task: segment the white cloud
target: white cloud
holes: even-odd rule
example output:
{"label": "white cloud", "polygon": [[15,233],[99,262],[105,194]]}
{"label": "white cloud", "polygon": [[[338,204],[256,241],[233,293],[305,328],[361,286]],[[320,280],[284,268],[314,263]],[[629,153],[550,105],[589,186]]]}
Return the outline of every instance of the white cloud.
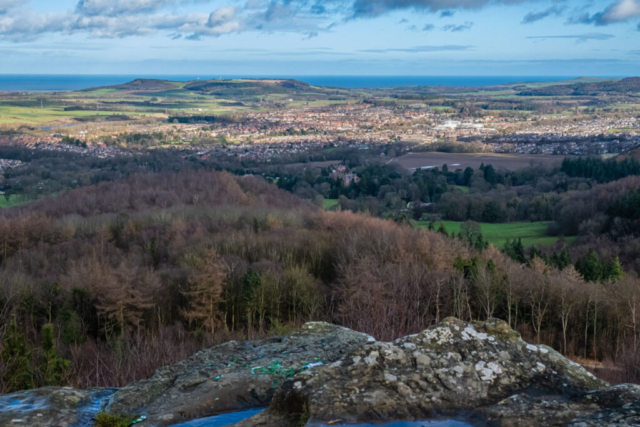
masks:
{"label": "white cloud", "polygon": [[617,0],[602,11],[592,15],[582,10],[575,13],[568,21],[569,24],[593,24],[602,26],[619,23],[627,22],[636,18],[640,17],[640,0]]}
{"label": "white cloud", "polygon": [[64,12],[60,13],[36,13],[32,11],[28,11],[17,15],[0,15],[0,35],[9,40],[15,42],[36,40],[42,34],[56,32],[67,32],[69,25],[69,14]]}
{"label": "white cloud", "polygon": [[640,17],[640,0],[618,0],[617,2],[611,5],[603,12],[599,18],[599,22],[603,24],[608,24],[628,21],[632,19]]}

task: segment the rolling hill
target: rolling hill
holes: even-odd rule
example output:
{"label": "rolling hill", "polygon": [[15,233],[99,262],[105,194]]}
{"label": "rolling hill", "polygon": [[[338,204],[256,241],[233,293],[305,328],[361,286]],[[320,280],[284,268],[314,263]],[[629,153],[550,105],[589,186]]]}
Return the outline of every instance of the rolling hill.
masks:
{"label": "rolling hill", "polygon": [[518,94],[520,96],[591,96],[624,94],[634,94],[640,92],[640,77],[636,77],[617,80],[611,80],[596,82],[590,82],[573,84],[555,85],[537,88],[529,88],[521,90]]}

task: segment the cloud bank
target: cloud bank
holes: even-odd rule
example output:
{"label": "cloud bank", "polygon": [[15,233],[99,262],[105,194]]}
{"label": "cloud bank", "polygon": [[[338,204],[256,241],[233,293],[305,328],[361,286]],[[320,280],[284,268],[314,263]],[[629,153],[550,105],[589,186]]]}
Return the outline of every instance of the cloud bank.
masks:
{"label": "cloud bank", "polygon": [[[29,0],[0,0],[0,39],[16,42],[25,42],[34,40],[51,33],[64,34],[84,33],[93,38],[118,38],[147,35],[159,32],[166,32],[168,37],[175,39],[187,38],[193,40],[249,31],[262,32],[286,32],[297,33],[309,39],[331,30],[335,25],[356,19],[374,18],[398,11],[411,11],[432,14],[441,19],[452,17],[458,10],[479,10],[489,6],[523,4],[544,4],[549,0],[227,0],[227,4],[201,13],[179,13],[186,3],[197,3],[208,4],[211,0],[78,0],[73,9],[43,13],[29,8]],[[605,25],[628,22],[640,17],[640,0],[615,0],[601,11],[591,14],[584,12],[576,13],[568,19],[570,23]],[[559,3],[545,9],[529,12],[521,23],[528,24],[553,16],[561,16],[566,10]],[[469,31],[474,25],[471,21],[456,25],[450,24],[438,28],[433,24],[420,24],[424,31],[430,31],[436,28],[451,32]],[[591,38],[576,38],[582,41]]]}

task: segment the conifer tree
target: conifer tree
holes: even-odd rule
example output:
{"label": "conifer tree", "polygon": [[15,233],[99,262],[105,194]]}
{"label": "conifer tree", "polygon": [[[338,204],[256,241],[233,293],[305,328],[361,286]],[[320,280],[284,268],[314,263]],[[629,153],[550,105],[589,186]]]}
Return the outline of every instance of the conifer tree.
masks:
{"label": "conifer tree", "polygon": [[606,264],[604,268],[603,279],[612,282],[616,282],[621,279],[622,279],[624,275],[624,271],[618,257],[611,260]]}
{"label": "conifer tree", "polygon": [[56,352],[54,337],[54,328],[53,324],[44,324],[42,331],[42,366],[41,368],[45,386],[61,386],[66,384],[65,377],[69,374],[70,366],[70,362],[69,361],[58,356]]}
{"label": "conifer tree", "polygon": [[443,222],[441,222],[437,231],[437,232],[446,236],[448,236],[448,233],[445,226]]}
{"label": "conifer tree", "polygon": [[591,249],[587,255],[578,262],[576,266],[578,270],[582,275],[586,281],[595,282],[602,280],[603,276],[603,267],[597,254]]}
{"label": "conifer tree", "polygon": [[14,315],[12,319],[8,327],[3,349],[0,355],[2,361],[6,367],[4,382],[7,384],[10,391],[14,391],[30,389],[35,387],[31,358],[32,351],[30,343],[22,332],[20,332]]}
{"label": "conifer tree", "polygon": [[562,270],[572,265],[572,261],[566,246],[565,245],[559,253],[555,253],[552,258],[552,262],[558,269]]}

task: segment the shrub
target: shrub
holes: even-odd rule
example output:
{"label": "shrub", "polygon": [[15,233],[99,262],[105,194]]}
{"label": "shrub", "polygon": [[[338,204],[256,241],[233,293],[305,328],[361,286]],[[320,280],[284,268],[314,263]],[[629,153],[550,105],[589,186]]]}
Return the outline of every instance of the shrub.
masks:
{"label": "shrub", "polygon": [[129,427],[136,418],[136,417],[107,414],[106,412],[101,412],[97,414],[96,420],[95,427]]}

